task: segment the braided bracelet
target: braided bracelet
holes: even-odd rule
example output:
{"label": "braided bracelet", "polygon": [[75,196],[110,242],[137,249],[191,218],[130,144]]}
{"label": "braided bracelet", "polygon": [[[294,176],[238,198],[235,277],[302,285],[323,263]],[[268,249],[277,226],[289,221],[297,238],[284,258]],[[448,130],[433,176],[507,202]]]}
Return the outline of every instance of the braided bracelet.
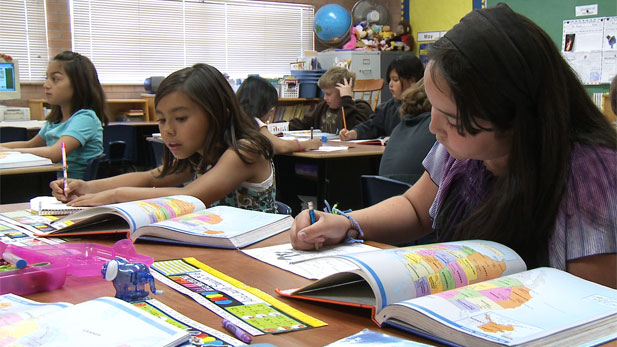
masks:
{"label": "braided bracelet", "polygon": [[298,146],[298,150],[299,152],[303,152],[304,150],[299,140],[299,139],[296,138],[295,141],[296,141]]}
{"label": "braided bracelet", "polygon": [[[324,199],[325,208],[324,206],[324,211],[328,213],[337,214],[341,215],[347,218],[351,223],[352,228],[348,232],[344,241],[344,243],[361,243],[363,242],[362,238],[365,236],[359,224],[353,217],[348,214],[352,211],[350,209],[343,211],[337,208],[337,203],[331,209],[328,202]],[[352,234],[355,230],[358,234],[356,235],[359,239],[353,237]]]}

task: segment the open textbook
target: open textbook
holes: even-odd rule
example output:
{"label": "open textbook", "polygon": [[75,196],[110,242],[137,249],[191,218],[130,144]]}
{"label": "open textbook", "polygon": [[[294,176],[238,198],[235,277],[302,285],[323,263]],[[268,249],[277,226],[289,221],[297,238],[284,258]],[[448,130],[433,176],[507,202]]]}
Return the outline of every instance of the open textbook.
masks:
{"label": "open textbook", "polygon": [[119,299],[108,297],[102,297],[75,305],[61,302],[51,303],[40,303],[12,294],[0,295],[0,339],[2,345],[27,346],[38,346],[44,345],[64,346],[175,346],[189,340],[189,333],[152,315],[147,312]]}
{"label": "open textbook", "polygon": [[134,241],[138,239],[174,243],[225,248],[241,248],[286,230],[292,225],[293,217],[286,215],[274,214],[248,210],[226,206],[218,206],[206,209],[204,204],[197,198],[185,195],[172,196],[99,206],[80,211],[50,223],[53,230],[37,233],[36,236],[47,236],[62,237],[95,234],[124,233]]}
{"label": "open textbook", "polygon": [[370,308],[375,322],[380,326],[389,325],[450,345],[481,346],[536,346],[565,345],[579,345],[584,343],[608,341],[617,337],[617,291],[579,278],[562,271],[550,268],[540,268],[527,271],[525,263],[513,250],[495,242],[472,240],[382,250],[337,256],[347,260],[356,269],[334,274],[298,289],[276,290],[281,295],[304,299]]}
{"label": "open textbook", "polygon": [[16,168],[49,165],[53,164],[51,160],[47,158],[42,157],[32,154],[28,153],[24,153],[9,151],[0,151],[0,169]]}

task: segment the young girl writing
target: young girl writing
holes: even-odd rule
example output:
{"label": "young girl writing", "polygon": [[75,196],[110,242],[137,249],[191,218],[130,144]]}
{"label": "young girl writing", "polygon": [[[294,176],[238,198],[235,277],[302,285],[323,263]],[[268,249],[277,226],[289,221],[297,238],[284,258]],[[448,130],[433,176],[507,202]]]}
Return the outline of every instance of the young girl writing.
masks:
{"label": "young girl writing", "polygon": [[249,76],[241,85],[238,89],[236,94],[239,100],[241,106],[245,113],[254,118],[262,134],[268,138],[273,144],[275,154],[288,153],[313,149],[317,149],[321,144],[321,139],[297,140],[284,140],[270,133],[265,122],[272,118],[276,110],[276,106],[278,102],[278,94],[272,84],[263,78],[256,76]]}
{"label": "young girl writing", "polygon": [[[191,195],[200,199],[208,206],[220,204],[274,213],[276,211],[272,144],[255,127],[252,119],[242,112],[232,88],[218,69],[206,64],[197,64],[192,67],[182,69],[171,74],[161,82],[155,97],[155,110],[165,148],[162,166],[145,172],[135,172],[93,181],[69,180],[67,190],[63,190],[62,179],[51,183],[52,192],[60,201],[69,201],[72,206],[91,206],[181,194]],[[191,180],[182,187],[177,187]]]}
{"label": "young girl writing", "polygon": [[438,141],[424,160],[425,174],[403,195],[391,198],[371,207],[350,213],[357,224],[340,215],[316,213],[317,221],[312,226],[307,211],[298,215],[290,232],[293,246],[300,249],[314,249],[315,245],[339,243],[348,236],[361,237],[358,229],[363,230],[363,238],[396,244],[416,239],[434,230],[440,241],[475,239],[493,240],[511,247],[523,257],[528,267],[551,266],[595,282],[617,288],[617,141],[614,129],[588,96],[579,80],[547,34],[530,20],[514,12],[505,3],[493,7],[471,12],[433,45],[424,80],[426,93],[432,105],[432,118],[430,126]]}
{"label": "young girl writing", "polygon": [[43,85],[47,102],[53,107],[46,119],[47,123],[43,126],[37,135],[28,141],[3,142],[2,146],[24,153],[29,153],[48,158],[54,162],[60,162],[62,158],[62,144],[64,143],[67,156],[68,176],[74,178],[83,178],[88,160],[101,154],[103,150],[102,126],[108,124],[108,119],[105,109],[105,95],[101,85],[94,65],[87,57],[75,52],[66,51],[56,55],[49,64],[46,75],[46,79]]}
{"label": "young girl writing", "polygon": [[424,67],[419,58],[410,53],[401,56],[392,61],[388,66],[386,75],[389,88],[392,95],[391,99],[381,104],[375,109],[375,113],[366,121],[357,125],[350,130],[344,129],[340,131],[341,140],[345,141],[359,139],[367,139],[390,136],[395,127],[398,125],[401,119],[399,112],[401,104],[401,96],[403,92],[412,86],[424,76]]}

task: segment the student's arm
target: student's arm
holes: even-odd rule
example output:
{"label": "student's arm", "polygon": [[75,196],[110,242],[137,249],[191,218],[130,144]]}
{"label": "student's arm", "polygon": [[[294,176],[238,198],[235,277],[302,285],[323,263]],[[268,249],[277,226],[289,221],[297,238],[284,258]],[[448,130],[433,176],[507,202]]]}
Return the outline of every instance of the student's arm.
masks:
{"label": "student's arm", "polygon": [[359,124],[353,128],[357,134],[357,139],[371,139],[386,135],[385,127],[386,117],[385,110],[386,103],[383,103],[378,106],[373,114],[369,116],[369,119]]}
{"label": "student's arm", "polygon": [[[341,98],[341,106],[344,107],[345,113],[346,124],[348,129],[352,129],[359,124],[367,120],[369,116],[374,112],[371,107],[366,101],[360,100],[354,101],[350,96],[346,96]],[[343,113],[340,109],[338,113]],[[341,129],[342,127],[342,119],[341,117]]]}
{"label": "student's arm", "polygon": [[59,201],[70,201],[70,205],[77,206],[93,206],[118,202],[129,201],[161,196],[172,195],[159,192],[159,187],[177,186],[187,181],[192,177],[189,169],[184,172],[171,174],[160,178],[157,178],[160,168],[156,168],[148,171],[138,172],[133,172],[107,178],[89,181],[85,181],[77,179],[69,179],[68,184],[67,191],[63,191],[63,180],[59,179],[50,183],[52,193]]}
{"label": "student's arm", "polygon": [[308,130],[312,125],[313,127],[317,116],[318,120],[321,116],[321,113],[325,112],[324,104],[326,104],[325,101],[321,101],[315,108],[313,111],[303,117],[302,119],[298,118],[294,118],[290,119],[289,124],[289,130]]}
{"label": "student's arm", "polygon": [[600,254],[567,261],[566,270],[570,273],[584,279],[617,289],[617,254]]}
{"label": "student's arm", "polygon": [[[436,195],[438,187],[425,172],[418,182],[402,195],[393,197],[373,206],[349,213],[358,223],[364,233],[364,239],[377,241],[392,244],[398,244],[418,239],[432,231],[432,224],[428,211]],[[314,245],[320,246],[339,243],[344,239],[351,227],[349,220],[342,216],[315,211],[317,222],[311,226],[308,211],[303,211],[296,218],[290,232],[290,236],[293,247],[297,249],[309,250],[319,248]]]}
{"label": "student's arm", "polygon": [[37,147],[46,146],[45,140],[39,135],[38,134],[35,136],[27,141],[17,141],[2,143],[1,142],[0,147],[9,148],[15,150],[25,148]]}
{"label": "student's arm", "polygon": [[[23,153],[29,153],[43,157],[49,158],[53,162],[61,162],[62,160],[61,149],[62,143],[65,143],[66,154],[68,155],[73,151],[81,146],[81,143],[74,137],[65,135],[60,137],[56,143],[50,146],[45,146],[45,143],[43,142],[42,146],[24,148],[15,149]],[[42,139],[38,134],[33,139],[37,138]],[[35,142],[38,143],[38,140]]]}
{"label": "student's arm", "polygon": [[274,148],[275,154],[280,154],[289,153],[313,149],[317,149],[321,144],[321,139],[316,139],[299,141],[287,140],[282,139],[274,135],[268,131],[267,127],[260,127],[260,133],[268,138],[272,143]]}

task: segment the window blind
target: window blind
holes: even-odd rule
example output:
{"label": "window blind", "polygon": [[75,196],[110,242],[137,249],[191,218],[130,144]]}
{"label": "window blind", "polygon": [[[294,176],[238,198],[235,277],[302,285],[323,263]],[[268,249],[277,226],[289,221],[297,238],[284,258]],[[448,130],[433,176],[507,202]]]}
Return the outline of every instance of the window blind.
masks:
{"label": "window blind", "polygon": [[0,16],[0,53],[8,54],[19,62],[19,74],[20,82],[39,82],[44,81],[49,59],[48,54],[45,11],[45,0],[2,0],[2,13]]}
{"label": "window blind", "polygon": [[234,79],[250,74],[259,74],[268,78],[289,74],[289,63],[303,55],[304,50],[314,49],[312,28],[314,9],[311,5],[239,0],[217,1],[173,0],[71,0],[71,16],[73,50],[88,56],[97,68],[102,83],[142,83],[146,77],[160,75],[165,76],[178,69],[201,62],[211,64]]}

